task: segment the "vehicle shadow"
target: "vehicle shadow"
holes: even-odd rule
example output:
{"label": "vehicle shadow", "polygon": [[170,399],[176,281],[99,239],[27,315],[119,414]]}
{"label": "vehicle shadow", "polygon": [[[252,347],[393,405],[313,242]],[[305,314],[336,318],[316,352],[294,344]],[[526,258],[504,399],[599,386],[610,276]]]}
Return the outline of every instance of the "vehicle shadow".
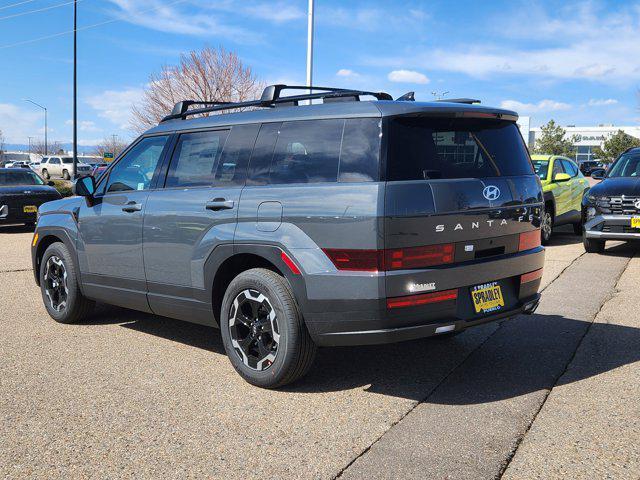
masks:
{"label": "vehicle shadow", "polygon": [[[321,348],[309,374],[298,382],[282,389],[289,392],[308,393],[328,393],[360,388],[372,393],[442,404],[469,404],[493,402],[552,388],[566,369],[587,330],[591,329],[589,339],[598,343],[591,348],[598,354],[589,357],[589,362],[574,365],[563,378],[563,382],[576,382],[640,360],[640,329],[610,324],[598,324],[556,315],[541,315],[520,316],[498,324],[489,324],[471,329],[455,337],[436,337],[387,345]],[[218,329],[113,307],[106,307],[95,314],[93,324],[120,323],[122,327],[209,351],[221,355],[225,354]],[[449,381],[433,392],[446,376]],[[465,368],[455,369],[464,362]]]}
{"label": "vehicle shadow", "polygon": [[4,234],[6,233],[10,234],[23,233],[31,233],[35,231],[35,226],[15,225],[7,225],[5,226],[0,226],[0,234]]}

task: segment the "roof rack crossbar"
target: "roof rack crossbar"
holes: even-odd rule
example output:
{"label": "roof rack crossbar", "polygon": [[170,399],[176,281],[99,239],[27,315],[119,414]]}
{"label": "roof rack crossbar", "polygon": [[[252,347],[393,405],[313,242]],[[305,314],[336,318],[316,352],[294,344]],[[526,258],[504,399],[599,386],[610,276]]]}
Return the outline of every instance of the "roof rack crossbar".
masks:
{"label": "roof rack crossbar", "polygon": [[[187,100],[176,103],[171,113],[162,119],[160,123],[170,120],[179,118],[184,119],[188,116],[226,110],[254,107],[273,107],[277,104],[295,104],[302,100],[308,100],[330,98],[349,97],[372,96],[378,100],[392,100],[391,96],[384,92],[374,92],[326,87],[289,85],[276,84],[265,87],[261,99],[241,102],[211,102]],[[288,89],[293,90],[305,90],[309,91],[322,90],[320,92],[281,97],[281,92]],[[203,108],[189,109],[192,105],[203,105]]]}

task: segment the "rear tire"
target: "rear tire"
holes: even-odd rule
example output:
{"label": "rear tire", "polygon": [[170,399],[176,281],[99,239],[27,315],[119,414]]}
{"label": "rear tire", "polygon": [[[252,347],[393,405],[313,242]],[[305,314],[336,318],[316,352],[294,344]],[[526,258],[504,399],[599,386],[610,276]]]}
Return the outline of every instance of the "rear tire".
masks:
{"label": "rear tire", "polygon": [[583,235],[583,243],[585,251],[589,253],[600,253],[604,252],[605,246],[605,241],[596,239],[590,239]]}
{"label": "rear tire", "polygon": [[583,231],[583,226],[582,222],[578,222],[580,223],[576,223],[572,224],[574,233],[576,235],[582,235]]}
{"label": "rear tire", "polygon": [[541,241],[542,245],[547,245],[550,241],[552,233],[554,218],[551,210],[547,204],[542,212],[541,227]]}
{"label": "rear tire", "polygon": [[42,297],[48,313],[56,322],[68,324],[77,323],[85,319],[91,312],[95,303],[83,296],[80,290],[77,276],[70,252],[63,242],[57,242],[50,245],[46,250],[42,258],[39,275]]}
{"label": "rear tire", "polygon": [[293,382],[306,374],[312,365],[317,348],[308,332],[290,286],[284,277],[268,269],[256,268],[241,273],[232,280],[225,293],[221,310],[221,330],[224,347],[231,363],[241,377],[251,384],[264,388],[277,388]]}

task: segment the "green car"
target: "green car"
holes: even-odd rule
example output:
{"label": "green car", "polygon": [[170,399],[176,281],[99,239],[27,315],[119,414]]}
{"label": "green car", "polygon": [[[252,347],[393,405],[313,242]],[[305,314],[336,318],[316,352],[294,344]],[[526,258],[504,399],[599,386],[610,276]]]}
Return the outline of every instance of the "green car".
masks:
{"label": "green car", "polygon": [[531,155],[532,161],[536,173],[539,177],[543,186],[545,209],[542,220],[541,231],[542,243],[547,244],[551,236],[553,226],[572,224],[576,235],[582,235],[582,225],[581,204],[584,193],[590,189],[589,181],[583,176],[575,162],[565,157],[553,155]]}

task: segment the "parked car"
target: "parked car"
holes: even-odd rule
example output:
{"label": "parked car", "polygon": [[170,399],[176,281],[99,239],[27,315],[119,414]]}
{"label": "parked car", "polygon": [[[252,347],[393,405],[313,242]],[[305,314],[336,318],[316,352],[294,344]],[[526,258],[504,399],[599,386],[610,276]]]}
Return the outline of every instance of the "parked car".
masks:
{"label": "parked car", "polygon": [[95,177],[96,178],[100,177],[100,175],[106,171],[109,165],[110,164],[104,163],[100,163],[102,164],[96,164],[93,169],[91,173],[91,175]]}
{"label": "parked car", "polygon": [[[40,173],[45,179],[49,179],[55,177],[69,180],[73,172],[73,157],[61,156],[49,156],[42,159],[40,166]],[[90,174],[91,172],[91,166],[85,163],[77,162],[77,172],[78,176]]]}
{"label": "parked car", "polygon": [[583,196],[589,188],[589,183],[572,160],[565,157],[550,155],[532,155],[531,159],[536,173],[541,181],[544,194],[544,211],[541,229],[542,243],[546,244],[550,241],[553,227],[562,225],[571,224],[576,235],[582,235],[581,203]]}
{"label": "parked car", "polygon": [[593,172],[592,177],[603,181],[592,187],[583,200],[583,214],[585,222],[583,237],[584,248],[588,252],[603,252],[607,240],[640,240],[640,148],[632,148],[623,153],[612,165],[607,172],[601,171]]}
{"label": "parked car", "polygon": [[581,173],[585,176],[590,176],[593,171],[597,169],[602,169],[604,165],[602,162],[595,160],[590,161],[586,161],[580,162],[579,166]]}
{"label": "parked car", "polygon": [[[34,271],[48,314],[58,322],[75,323],[89,315],[95,300],[221,328],[224,347],[235,370],[250,383],[269,388],[285,385],[304,375],[311,366],[317,345],[353,345],[387,343],[435,335],[452,335],[478,324],[535,311],[545,254],[539,242],[543,195],[512,111],[469,104],[467,100],[444,102],[395,101],[386,93],[314,88],[315,94],[281,97],[282,90],[308,87],[267,86],[260,100],[203,107],[208,112],[223,110],[233,112],[191,119],[191,102],[179,102],[169,116],[136,140],[99,179],[87,175],[74,184],[78,196],[43,205],[32,248]],[[299,101],[313,99],[319,103],[297,107]],[[357,101],[370,96],[375,101]]]}
{"label": "parked car", "polygon": [[62,198],[56,189],[46,183],[35,173],[29,169],[9,168],[0,168],[0,224],[22,224],[31,225],[36,223],[38,208],[45,202]]}
{"label": "parked car", "polygon": [[20,161],[16,161],[14,162],[10,162],[5,164],[4,168],[26,168],[26,169],[30,168],[30,164],[27,162]]}

